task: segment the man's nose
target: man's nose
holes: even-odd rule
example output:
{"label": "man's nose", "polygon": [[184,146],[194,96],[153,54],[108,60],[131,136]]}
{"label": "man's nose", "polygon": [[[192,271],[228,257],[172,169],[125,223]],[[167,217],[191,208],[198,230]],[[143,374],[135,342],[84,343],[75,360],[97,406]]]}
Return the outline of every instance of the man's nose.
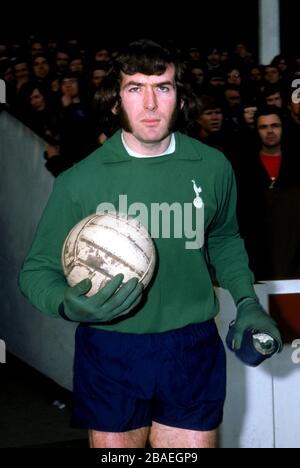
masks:
{"label": "man's nose", "polygon": [[148,110],[155,110],[157,107],[157,102],[155,94],[153,90],[152,89],[150,90],[145,91],[144,100],[144,108]]}

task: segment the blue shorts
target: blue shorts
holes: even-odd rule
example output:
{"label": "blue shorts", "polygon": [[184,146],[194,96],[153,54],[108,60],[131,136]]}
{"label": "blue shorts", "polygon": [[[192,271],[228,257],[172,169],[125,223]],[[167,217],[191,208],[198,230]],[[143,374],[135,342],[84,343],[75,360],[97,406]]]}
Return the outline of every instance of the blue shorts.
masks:
{"label": "blue shorts", "polygon": [[76,333],[76,339],[74,367],[74,397],[72,426],[106,432],[124,432],[151,425],[153,420],[161,424],[190,430],[207,431],[216,429],[222,421],[226,382],[226,367],[224,346],[220,338],[214,320],[199,324],[193,324],[181,329],[155,334],[130,334],[101,330],[85,326],[78,326]]}

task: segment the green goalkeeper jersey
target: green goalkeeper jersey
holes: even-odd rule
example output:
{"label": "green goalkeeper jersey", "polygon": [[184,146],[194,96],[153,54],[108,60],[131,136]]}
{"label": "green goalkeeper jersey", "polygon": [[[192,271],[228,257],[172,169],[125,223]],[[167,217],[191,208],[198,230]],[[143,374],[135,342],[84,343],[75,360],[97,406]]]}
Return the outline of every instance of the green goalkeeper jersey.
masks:
{"label": "green goalkeeper jersey", "polygon": [[180,328],[189,324],[203,322],[215,317],[218,312],[218,303],[210,275],[209,263],[213,266],[219,284],[230,292],[236,302],[243,297],[255,297],[252,274],[248,267],[248,260],[236,221],[236,195],[234,175],[231,166],[222,153],[182,134],[175,133],[175,152],[157,157],[136,158],[129,155],[122,144],[120,130],[100,148],[75,166],[59,176],[54,185],[53,191],[39,224],[31,249],[24,263],[20,276],[20,287],[35,307],[47,314],[59,318],[58,309],[63,299],[65,290],[68,286],[62,270],[61,257],[62,246],[68,233],[81,219],[106,207],[111,207],[139,218],[151,233],[157,251],[157,267],[152,282],[144,291],[144,298],[132,314],[115,323],[98,325],[98,328],[130,333],[147,333],[160,332]]}

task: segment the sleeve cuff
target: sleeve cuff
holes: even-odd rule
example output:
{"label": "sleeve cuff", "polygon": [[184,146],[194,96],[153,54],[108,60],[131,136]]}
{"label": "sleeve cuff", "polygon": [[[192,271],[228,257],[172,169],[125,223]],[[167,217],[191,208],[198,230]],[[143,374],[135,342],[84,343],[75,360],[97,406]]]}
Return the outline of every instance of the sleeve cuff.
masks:
{"label": "sleeve cuff", "polygon": [[65,314],[64,307],[63,303],[62,303],[59,305],[58,312],[61,317],[62,318],[67,321],[72,322],[74,321],[72,320]]}

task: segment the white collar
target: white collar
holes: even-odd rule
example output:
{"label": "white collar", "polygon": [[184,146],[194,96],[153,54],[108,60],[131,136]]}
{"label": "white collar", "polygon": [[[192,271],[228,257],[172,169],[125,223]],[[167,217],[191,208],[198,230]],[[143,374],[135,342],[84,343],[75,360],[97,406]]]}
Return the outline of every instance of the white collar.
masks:
{"label": "white collar", "polygon": [[176,143],[174,133],[171,134],[171,137],[169,145],[167,149],[162,153],[155,155],[148,156],[140,153],[136,152],[129,148],[124,139],[123,133],[122,131],[121,136],[122,142],[125,148],[129,155],[134,157],[137,158],[151,158],[163,156],[169,154],[174,153],[176,148]]}

